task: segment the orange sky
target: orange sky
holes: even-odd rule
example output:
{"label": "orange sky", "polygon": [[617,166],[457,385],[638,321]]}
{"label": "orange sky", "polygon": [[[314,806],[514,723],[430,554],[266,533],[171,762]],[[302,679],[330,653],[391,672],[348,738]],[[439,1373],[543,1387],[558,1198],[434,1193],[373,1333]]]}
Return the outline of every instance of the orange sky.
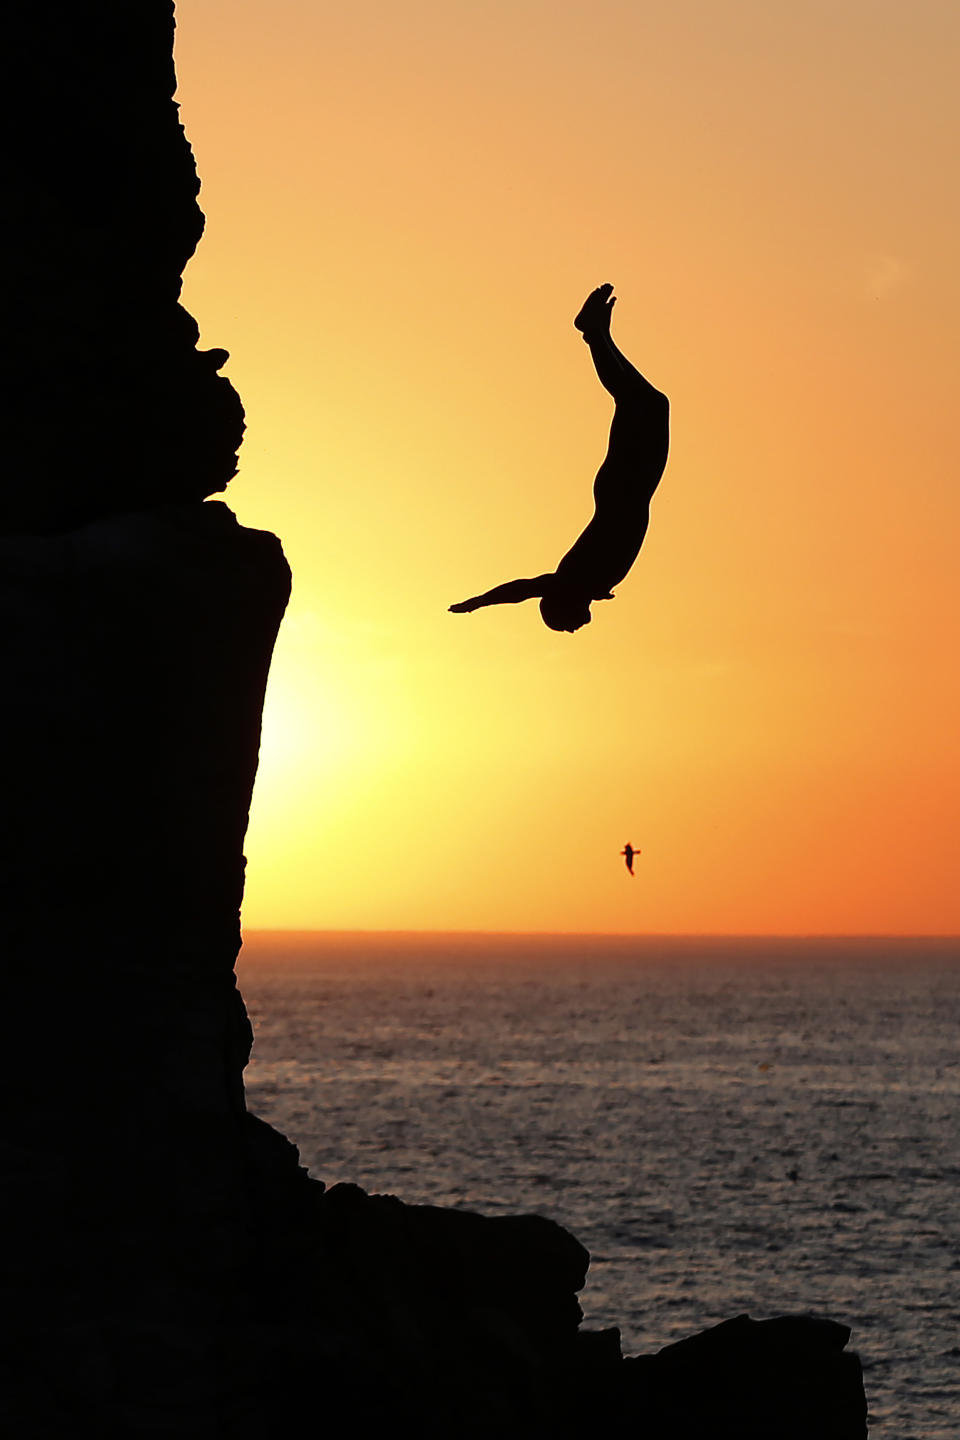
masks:
{"label": "orange sky", "polygon": [[[956,414],[960,192],[956,184],[960,11],[952,0],[730,0],[350,0],[179,0],[178,63],[183,118],[199,161],[208,231],[186,275],[185,298],[209,345],[224,345],[249,418],[239,475],[225,496],[243,522],[278,532],[294,570],[294,594],[275,657],[250,834],[247,927],[834,933],[960,931],[957,859],[960,596]],[[588,289],[607,278],[617,283],[616,339],[672,401],[673,449],[640,561],[590,627],[573,636],[548,632],[532,603],[452,617],[446,605],[506,579],[552,569],[588,518],[611,409],[570,321]],[[627,839],[643,850],[631,883],[617,854]]]}

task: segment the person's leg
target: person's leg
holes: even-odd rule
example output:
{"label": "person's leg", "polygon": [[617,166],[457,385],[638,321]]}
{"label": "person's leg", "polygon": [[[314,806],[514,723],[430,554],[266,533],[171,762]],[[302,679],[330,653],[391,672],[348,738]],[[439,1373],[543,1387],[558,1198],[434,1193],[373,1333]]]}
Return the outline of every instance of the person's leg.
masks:
{"label": "person's leg", "polygon": [[611,499],[619,493],[649,502],[663,473],[669,448],[669,406],[666,398],[635,371],[636,379],[620,380],[615,395],[615,411],[611,424],[606,456],[595,479],[594,495],[599,508],[602,499]]}
{"label": "person's leg", "polygon": [[664,469],[669,445],[669,404],[666,397],[645,379],[616,346],[610,335],[610,318],[615,299],[612,285],[603,284],[591,293],[573,322],[588,345],[600,381],[614,398],[615,406],[606,456],[594,482],[594,497],[598,512],[620,499],[649,503]]}
{"label": "person's leg", "polygon": [[621,352],[610,336],[610,313],[615,302],[610,285],[602,285],[590,294],[574,322],[589,347],[599,379],[615,400],[615,410],[605,459],[595,480],[594,495],[598,511],[621,497],[649,502],[665,466],[669,442],[669,405],[665,396],[646,380]]}
{"label": "person's leg", "polygon": [[580,330],[589,348],[599,380],[615,399],[646,399],[661,402],[665,399],[626,358],[613,341],[610,332],[610,318],[615,299],[612,285],[605,284],[591,292],[574,321],[575,327]]}
{"label": "person's leg", "polygon": [[654,401],[662,401],[666,398],[637,370],[618,348],[607,330],[606,334],[595,334],[585,337],[599,380],[616,401],[643,399]]}

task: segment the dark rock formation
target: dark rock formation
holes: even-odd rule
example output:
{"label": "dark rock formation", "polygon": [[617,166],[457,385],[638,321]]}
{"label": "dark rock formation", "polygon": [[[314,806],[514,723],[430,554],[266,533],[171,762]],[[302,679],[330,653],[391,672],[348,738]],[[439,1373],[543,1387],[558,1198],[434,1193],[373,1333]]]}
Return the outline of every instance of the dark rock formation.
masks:
{"label": "dark rock formation", "polygon": [[[97,1385],[87,1398],[98,1423],[126,1425],[113,1418],[121,1394],[161,1395],[191,1358],[197,1335],[214,1345],[216,1315],[241,1299],[257,1226],[246,1151],[242,1075],[251,1036],[234,978],[243,878],[242,845],[257,756],[261,705],[273,639],[287,598],[288,572],[275,537],[241,529],[224,505],[195,503],[114,516],[59,535],[0,537],[0,657],[5,689],[0,721],[0,876],[5,1034],[0,1054],[3,1166],[3,1320],[15,1328],[0,1353],[14,1368],[0,1397],[30,1376],[30,1396],[63,1394],[80,1407],[76,1384]],[[178,1337],[155,1375],[161,1334]]]}
{"label": "dark rock formation", "polygon": [[840,1328],[799,1321],[735,1323],[644,1360],[622,1361],[617,1333],[583,1334],[577,1300],[589,1257],[571,1235],[537,1216],[496,1219],[417,1206],[308,1178],[292,1144],[245,1111],[242,1076],[252,1038],[234,978],[243,880],[242,846],[257,759],[264,683],[290,580],[277,539],[241,528],[223,503],[202,503],[233,475],[243,416],[231,386],[216,375],[225,353],[196,351],[197,326],[178,305],[181,272],[202,231],[195,171],[173,104],[170,0],[38,0],[5,18],[9,112],[18,120],[7,185],[4,412],[6,466],[0,485],[0,935],[5,1027],[0,1055],[0,1433],[14,1440],[96,1437],[258,1438],[337,1428],[439,1437],[576,1435],[858,1437],[864,1433],[862,1386]]}
{"label": "dark rock formation", "polygon": [[223,488],[236,471],[236,454],[243,431],[243,413],[236,392],[217,372],[227,357],[223,350],[197,351],[197,324],[178,303],[182,272],[203,231],[195,166],[178,118],[171,40],[174,6],[161,0],[36,0],[13,8],[3,25],[6,111],[16,129],[5,153],[4,411],[5,473],[0,495],[0,532],[40,533],[68,529],[97,517],[165,503],[199,500]]}
{"label": "dark rock formation", "polygon": [[662,1350],[656,1355],[625,1360],[620,1368],[621,1414],[626,1420],[643,1416],[644,1434],[676,1440],[706,1436],[714,1440],[842,1440],[867,1433],[859,1358],[844,1350],[851,1333],[845,1326],[809,1317],[783,1317],[756,1323],[743,1315]]}

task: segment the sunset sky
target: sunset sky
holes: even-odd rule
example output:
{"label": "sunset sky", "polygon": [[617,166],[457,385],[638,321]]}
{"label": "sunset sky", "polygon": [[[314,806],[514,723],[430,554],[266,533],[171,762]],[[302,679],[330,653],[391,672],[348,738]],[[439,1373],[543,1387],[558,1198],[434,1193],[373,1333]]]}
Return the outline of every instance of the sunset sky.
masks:
{"label": "sunset sky", "polygon": [[[248,415],[240,474],[224,496],[243,523],[276,531],[294,570],[294,593],[275,656],[248,847],[247,927],[704,932],[960,932],[958,443],[960,7],[948,0],[426,0],[179,0],[177,53],[182,117],[199,162],[207,233],[187,271],[184,298],[210,346],[224,346]],[[506,579],[551,570],[587,520],[612,407],[570,322],[588,290],[607,279],[618,289],[613,333],[627,354],[672,399],[673,447],[639,563],[589,627],[572,636],[547,631],[533,602],[456,617],[446,606]],[[632,881],[617,854],[627,840],[642,850]]]}

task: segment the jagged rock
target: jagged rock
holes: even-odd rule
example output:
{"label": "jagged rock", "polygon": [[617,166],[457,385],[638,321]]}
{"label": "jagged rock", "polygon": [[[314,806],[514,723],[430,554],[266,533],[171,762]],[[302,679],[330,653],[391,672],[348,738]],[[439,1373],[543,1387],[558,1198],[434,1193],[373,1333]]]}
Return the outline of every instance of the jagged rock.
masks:
{"label": "jagged rock", "polygon": [[623,1416],[643,1417],[643,1434],[653,1440],[774,1440],[863,1440],[867,1433],[865,1401],[859,1357],[844,1350],[851,1334],[847,1326],[807,1316],[785,1316],[759,1322],[742,1315],[648,1356],[624,1360],[620,1381]]}
{"label": "jagged rock", "polygon": [[222,489],[236,472],[236,454],[243,431],[243,408],[228,381],[216,374],[227,358],[225,350],[197,351],[197,324],[178,303],[182,272],[203,231],[196,170],[174,103],[173,4],[164,0],[36,0],[12,7],[3,22],[6,113],[16,117],[16,137],[5,155],[4,289],[2,307],[5,346],[0,377],[6,464],[0,490],[0,533],[41,533],[72,528],[102,515],[203,498]]}

